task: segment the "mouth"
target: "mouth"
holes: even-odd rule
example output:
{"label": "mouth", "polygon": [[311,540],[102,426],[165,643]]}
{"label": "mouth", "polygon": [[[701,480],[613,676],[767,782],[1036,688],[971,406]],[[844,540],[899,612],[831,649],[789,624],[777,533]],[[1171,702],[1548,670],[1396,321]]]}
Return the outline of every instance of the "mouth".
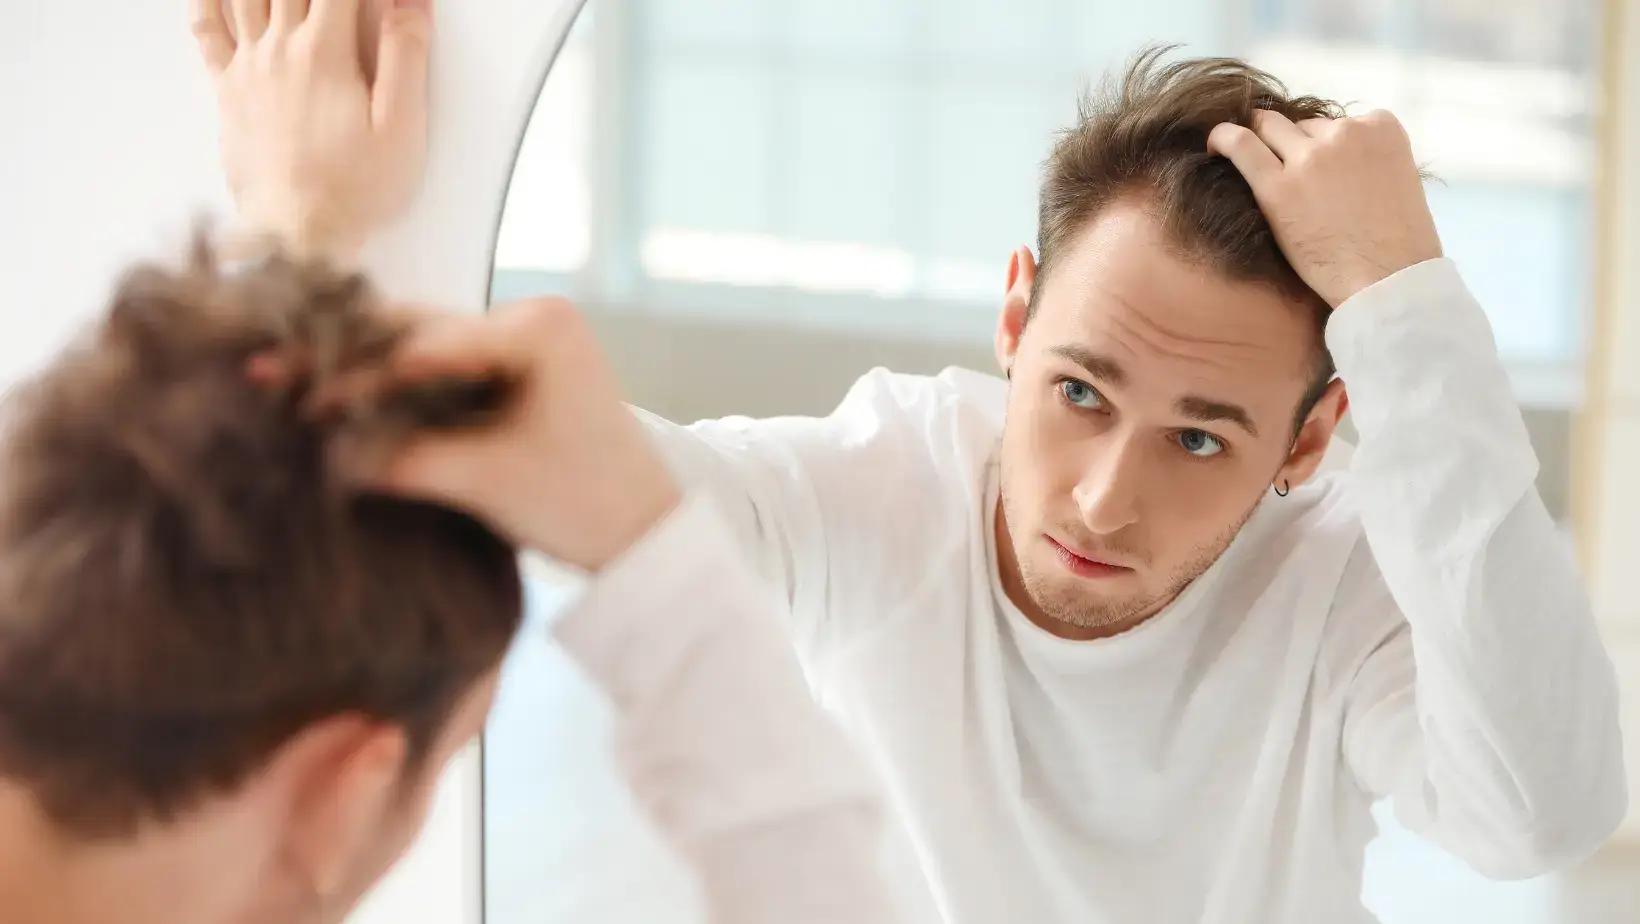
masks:
{"label": "mouth", "polygon": [[1088,556],[1072,550],[1048,535],[1047,538],[1062,566],[1072,573],[1080,577],[1096,579],[1101,578],[1111,578],[1131,573],[1132,569],[1109,561]]}

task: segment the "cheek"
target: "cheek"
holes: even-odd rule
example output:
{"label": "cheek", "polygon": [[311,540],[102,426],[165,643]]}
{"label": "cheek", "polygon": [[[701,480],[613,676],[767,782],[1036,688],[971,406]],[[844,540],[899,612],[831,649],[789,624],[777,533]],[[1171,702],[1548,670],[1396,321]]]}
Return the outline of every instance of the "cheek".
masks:
{"label": "cheek", "polygon": [[1181,554],[1188,554],[1201,545],[1214,542],[1239,522],[1258,499],[1266,482],[1259,470],[1238,460],[1224,464],[1202,463],[1182,456],[1181,460],[1161,468],[1152,484],[1150,502],[1146,507],[1150,535],[1158,538],[1172,536],[1180,539]]}
{"label": "cheek", "polygon": [[1074,431],[1064,426],[1063,418],[1068,417],[1059,408],[1021,402],[1010,408],[1002,448],[1004,467],[1008,481],[1007,488],[1012,503],[1026,502],[1037,505],[1051,501],[1054,496],[1068,497],[1080,475],[1077,457],[1083,448]]}

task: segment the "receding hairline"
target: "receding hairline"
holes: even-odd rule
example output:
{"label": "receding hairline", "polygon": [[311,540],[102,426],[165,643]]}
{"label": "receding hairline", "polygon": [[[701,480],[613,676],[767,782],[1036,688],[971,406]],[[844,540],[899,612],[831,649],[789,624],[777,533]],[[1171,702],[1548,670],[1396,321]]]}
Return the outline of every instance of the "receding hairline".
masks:
{"label": "receding hairline", "polygon": [[[1238,273],[1225,255],[1216,253],[1206,246],[1182,240],[1167,225],[1155,190],[1149,190],[1135,182],[1127,189],[1094,207],[1058,240],[1058,253],[1075,250],[1094,234],[1098,226],[1113,213],[1127,210],[1139,216],[1157,232],[1157,239],[1168,255],[1191,268],[1206,272],[1226,283],[1264,289],[1295,308],[1313,311],[1327,307],[1321,297],[1307,290],[1303,296],[1275,280],[1254,273]],[[1061,260],[1048,260],[1038,253],[1039,263],[1031,290],[1028,316],[1034,314],[1040,294],[1053,270]]]}
{"label": "receding hairline", "polygon": [[[1326,324],[1331,308],[1313,291],[1302,296],[1273,280],[1251,274],[1238,274],[1224,264],[1224,259],[1203,247],[1192,247],[1172,234],[1158,215],[1154,193],[1136,185],[1090,211],[1061,241],[1063,251],[1076,250],[1093,234],[1100,223],[1116,211],[1129,209],[1155,230],[1157,239],[1167,254],[1188,266],[1208,273],[1223,283],[1260,289],[1273,296],[1288,309],[1306,313],[1315,326],[1309,364],[1309,382],[1295,410],[1295,427],[1301,424],[1335,376],[1336,370],[1325,340]],[[1045,263],[1039,265],[1031,286],[1026,316],[1027,326],[1035,314],[1053,268]]]}

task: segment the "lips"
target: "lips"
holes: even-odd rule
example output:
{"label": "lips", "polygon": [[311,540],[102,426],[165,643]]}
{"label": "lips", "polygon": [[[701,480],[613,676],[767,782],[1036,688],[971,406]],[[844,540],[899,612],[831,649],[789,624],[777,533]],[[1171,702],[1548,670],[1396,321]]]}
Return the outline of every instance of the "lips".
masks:
{"label": "lips", "polygon": [[1079,576],[1091,578],[1111,577],[1131,572],[1132,569],[1102,559],[1089,556],[1073,550],[1049,536],[1048,539],[1061,563],[1066,569]]}

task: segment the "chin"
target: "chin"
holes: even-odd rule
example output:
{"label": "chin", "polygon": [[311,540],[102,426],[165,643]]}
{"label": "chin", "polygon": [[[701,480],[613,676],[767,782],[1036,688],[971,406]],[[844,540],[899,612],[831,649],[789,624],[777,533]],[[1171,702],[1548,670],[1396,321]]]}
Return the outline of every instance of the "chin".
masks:
{"label": "chin", "polygon": [[[1024,572],[1025,586],[1034,604],[1059,620],[1081,624],[1083,619],[1066,619],[1067,614],[1085,614],[1124,611],[1136,605],[1140,595],[1135,593],[1112,593],[1117,588],[1109,585],[1103,590],[1089,586],[1091,582],[1068,575],[1056,559],[1040,563]],[[1133,581],[1134,575],[1105,580],[1111,585]],[[1130,583],[1126,589],[1132,590]]]}

